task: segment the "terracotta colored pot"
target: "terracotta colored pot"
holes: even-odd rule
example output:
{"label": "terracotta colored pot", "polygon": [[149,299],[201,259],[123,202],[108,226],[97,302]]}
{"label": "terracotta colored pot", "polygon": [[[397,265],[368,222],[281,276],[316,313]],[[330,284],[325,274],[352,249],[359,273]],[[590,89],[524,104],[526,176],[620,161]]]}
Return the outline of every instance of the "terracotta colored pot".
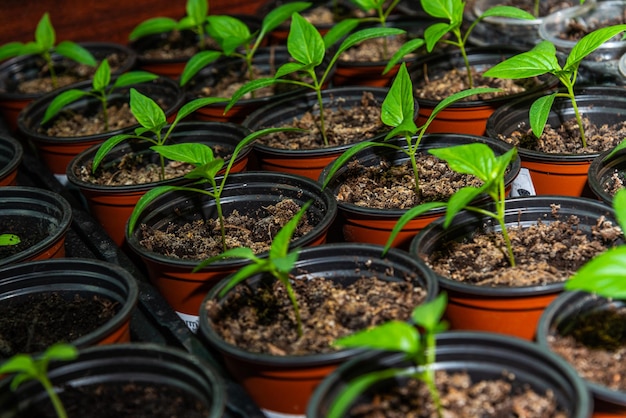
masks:
{"label": "terracotta colored pot", "polygon": [[[598,153],[582,154],[558,154],[546,153],[518,147],[523,167],[528,169],[537,195],[594,196],[586,187],[589,167],[591,163]],[[605,124],[609,125],[620,123],[626,110],[626,98],[622,87],[585,87],[576,91],[576,99],[581,114],[599,126]],[[517,100],[506,105],[494,112],[487,122],[486,134],[492,138],[507,137],[513,132],[519,129],[529,129],[530,125],[528,113],[531,105],[541,94]],[[574,118],[574,112],[569,99],[557,98],[550,113],[547,123],[554,127],[560,126],[564,121]]]}
{"label": "terracotta colored pot", "polygon": [[[11,58],[0,65],[0,111],[12,133],[17,131],[17,122],[19,114],[28,104],[44,95],[44,93],[22,93],[17,90],[19,83],[25,80],[33,80],[40,76],[41,70],[45,65],[44,59],[36,55]],[[105,58],[109,58],[112,74],[117,75],[128,71],[134,67],[137,58],[135,52],[123,45],[107,42],[81,42],[80,45],[92,53],[98,62]],[[57,74],[61,75],[67,72],[74,64],[70,60],[54,53],[52,57]],[[83,80],[89,79],[92,74],[85,74]],[[112,60],[114,56],[120,59]]]}
{"label": "terracotta colored pot", "polygon": [[21,162],[23,155],[23,149],[21,143],[12,137],[8,136],[0,136],[0,186],[15,186],[17,183],[18,168]]}
{"label": "terracotta colored pot", "polygon": [[[452,329],[497,332],[515,336],[529,340],[533,339],[539,318],[549,303],[563,291],[563,282],[542,285],[519,287],[502,286],[498,287],[480,286],[451,279],[437,274],[440,287],[448,293],[449,299],[446,315]],[[591,235],[590,228],[596,225],[598,217],[603,216],[615,223],[613,208],[595,200],[562,196],[531,196],[506,199],[505,225],[519,225],[528,226],[536,224],[538,219],[545,223],[551,222],[551,204],[560,205],[559,214],[562,220],[570,215],[575,215],[580,219],[579,230]],[[494,230],[496,221],[463,210],[455,218],[447,229],[443,229],[443,219],[437,219],[415,236],[410,247],[410,253],[423,259],[428,259],[429,255],[445,246],[447,242],[471,236],[480,230]]]}
{"label": "terracotta colored pot", "polygon": [[[70,227],[72,218],[72,209],[67,200],[57,193],[38,188],[22,186],[6,186],[0,188],[0,218],[3,222],[2,233],[12,233],[18,235],[22,241],[22,245],[28,243],[29,247],[20,248],[16,247],[17,252],[0,259],[0,267],[21,262],[65,257],[65,236]],[[43,234],[43,238],[35,239],[28,236],[33,233]],[[30,228],[29,232],[20,228]],[[16,219],[15,223],[11,223],[11,219]],[[30,239],[36,241],[29,243]]]}
{"label": "terracotta colored pot", "polygon": [[[179,223],[200,218],[217,218],[215,201],[200,193],[186,192],[165,193],[145,209],[139,218],[135,230],[126,232],[126,240],[131,249],[139,255],[146,266],[150,280],[172,307],[193,331],[198,327],[198,312],[200,304],[205,295],[219,280],[247,263],[245,260],[235,259],[217,262],[195,273],[191,271],[202,260],[182,259],[147,250],[140,242],[140,225],[157,228],[170,222]],[[314,246],[325,242],[328,230],[336,215],[337,207],[333,197],[328,191],[322,192],[320,184],[303,177],[281,173],[251,172],[231,174],[222,194],[223,213],[226,217],[235,210],[242,214],[253,214],[256,210],[289,198],[302,205],[309,200],[314,200],[308,212],[316,225],[311,232],[293,241],[292,246]]]}
{"label": "terracotta colored pot", "polygon": [[[77,187],[86,199],[90,212],[100,223],[104,229],[117,245],[125,247],[125,231],[127,222],[138,200],[149,190],[159,185],[188,183],[190,180],[181,177],[161,182],[117,186],[101,185],[82,180],[79,175],[84,168],[89,166],[100,146],[96,145],[83,151],[74,158],[67,167],[66,174],[69,182]],[[171,144],[189,142],[201,142],[215,149],[222,148],[222,153],[231,153],[241,139],[248,135],[249,130],[238,125],[226,123],[204,122],[180,122],[171,135]],[[143,155],[143,159],[159,165],[159,156],[148,148],[153,144],[146,143],[138,144],[124,142],[113,149],[103,161],[103,167],[117,165],[126,156],[137,153]],[[238,157],[231,170],[233,172],[245,171],[251,148],[246,148]]]}
{"label": "terracotta colored pot", "polygon": [[[292,356],[278,356],[267,353],[253,353],[225,341],[213,328],[213,322],[209,317],[206,307],[208,300],[222,299],[217,296],[228,280],[224,279],[206,295],[200,307],[200,331],[203,338],[209,346],[222,355],[227,369],[236,381],[242,385],[256,403],[269,417],[302,416],[311,395],[318,384],[340,364],[362,352],[362,350],[348,349],[329,353]],[[437,294],[436,282],[423,263],[410,257],[404,251],[392,250],[382,259],[382,247],[368,244],[336,243],[303,248],[293,270],[293,280],[305,280],[311,277],[320,277],[332,279],[346,286],[362,277],[377,277],[382,280],[392,281],[405,280],[406,276],[414,277],[413,282],[427,290],[427,300],[432,300]],[[255,275],[246,281],[246,286],[256,287],[264,275]]]}
{"label": "terracotta colored pot", "polygon": [[[624,308],[624,301],[619,300],[609,301],[607,299],[583,292],[564,292],[548,306],[537,324],[537,342],[544,350],[551,350],[548,341],[551,335],[558,335],[562,329],[576,327],[576,319],[592,311],[606,310],[611,306],[618,308]],[[626,416],[626,392],[613,390],[605,386],[585,379],[586,384],[594,397],[594,409],[593,418],[616,418]]]}
{"label": "terracotta colored pot", "polygon": [[[364,242],[385,245],[398,219],[407,211],[403,209],[381,209],[365,207],[342,201],[338,199],[339,217],[339,227],[342,232],[342,239],[349,242]],[[497,141],[490,138],[469,135],[449,134],[425,134],[419,148],[419,152],[425,152],[429,149],[460,145],[475,142],[487,143],[498,155],[505,152],[511,148],[501,141]],[[398,248],[407,249],[415,235],[433,221],[445,214],[445,208],[432,210],[409,221],[396,237],[392,246]],[[410,157],[401,152],[386,149],[382,152],[380,147],[366,149],[358,153],[351,161],[356,161],[368,167],[379,165],[382,157],[398,165],[406,163]],[[342,178],[348,171],[347,165],[343,165],[334,175],[328,186],[335,196],[338,194]],[[507,188],[512,183],[520,169],[519,157],[513,161],[509,171],[506,176]],[[320,182],[325,183],[330,165],[324,169],[320,176]],[[388,141],[403,146],[407,143],[403,140]]]}
{"label": "terracotta colored pot", "polygon": [[55,293],[71,301],[78,292],[84,298],[98,297],[107,299],[116,304],[115,315],[104,324],[76,339],[72,339],[68,336],[67,341],[78,347],[125,342],[130,342],[130,319],[138,299],[138,288],[135,278],[126,270],[116,265],[99,260],[71,258],[45,260],[24,262],[0,268],[0,298],[3,304],[12,303],[17,307],[28,308],[28,296],[44,293]]}
{"label": "terracotta colored pot", "polygon": [[[45,134],[45,127],[39,126],[48,106],[58,94],[71,88],[90,90],[93,83],[89,80],[54,91],[30,103],[20,114],[18,121],[19,132],[22,136],[33,142],[44,164],[56,175],[64,177],[69,163],[76,155],[92,146],[100,144],[110,137],[120,133],[133,131],[139,124],[122,129],[88,136],[68,137],[55,137]],[[130,88],[135,88],[141,93],[150,97],[154,100],[161,102],[167,116],[172,119],[183,101],[182,92],[174,81],[166,78],[160,78],[151,82],[143,83],[118,89],[108,103],[128,103]],[[98,99],[91,97],[79,100],[67,106],[67,111],[80,112],[87,112],[94,114],[100,111],[101,105]],[[54,123],[53,119],[48,124]]]}
{"label": "terracotta colored pot", "polygon": [[[327,165],[343,153],[352,144],[313,149],[299,150],[272,148],[256,141],[253,148],[261,170],[288,173],[300,175],[316,180]],[[255,131],[265,127],[275,127],[288,125],[295,119],[299,119],[307,112],[317,110],[317,97],[314,91],[308,93],[284,99],[258,109],[252,113],[244,120],[243,125]],[[339,107],[346,108],[360,104],[364,90],[372,93],[381,106],[387,94],[387,88],[342,87],[323,90],[323,105],[335,109]],[[375,137],[382,137],[388,129],[381,126],[381,133]],[[374,139],[361,136],[353,142],[359,142],[366,139]]]}
{"label": "terracotta colored pot", "polygon": [[[524,92],[485,100],[472,100],[456,102],[440,112],[427,129],[428,133],[463,133],[475,135],[484,135],[488,117],[497,109],[505,103],[542,91],[554,84],[554,80],[551,76],[541,84]],[[417,59],[410,67],[410,72],[414,88],[419,89],[424,80],[435,80],[446,72],[455,68],[465,68],[460,52],[456,51],[423,56]],[[525,49],[505,46],[471,48],[467,50],[468,59],[474,71],[483,71],[505,59],[525,51]],[[439,100],[423,99],[418,97],[419,109],[417,121],[418,126],[423,125],[431,114]]]}
{"label": "terracotta colored pot", "polygon": [[[496,380],[508,375],[512,377],[511,385],[522,392],[529,387],[539,394],[553,392],[560,408],[566,411],[567,416],[573,418],[589,418],[594,403],[583,382],[569,366],[559,357],[528,342],[508,336],[481,332],[445,332],[437,336],[434,368],[452,373],[468,372],[474,383],[484,380]],[[345,390],[348,382],[367,373],[395,367],[407,367],[411,364],[403,358],[403,354],[377,351],[370,351],[342,365],[317,387],[307,409],[307,418],[322,418],[327,416],[329,406],[338,394]],[[394,386],[398,384],[391,379],[383,384]],[[484,411],[488,416],[490,411]]]}

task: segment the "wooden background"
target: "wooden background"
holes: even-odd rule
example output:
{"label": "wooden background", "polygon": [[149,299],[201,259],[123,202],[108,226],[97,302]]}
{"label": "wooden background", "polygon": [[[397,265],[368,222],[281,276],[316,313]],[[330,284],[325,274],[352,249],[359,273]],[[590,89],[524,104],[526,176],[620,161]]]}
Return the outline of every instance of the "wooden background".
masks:
{"label": "wooden background", "polygon": [[[48,11],[57,35],[57,42],[64,40],[83,41],[107,41],[120,43],[126,45],[128,34],[139,23],[148,18],[159,16],[165,16],[178,19],[186,14],[185,8],[186,0],[0,0],[0,45],[13,41],[27,42],[33,39],[36,26],[42,15]],[[253,14],[267,0],[209,0],[210,14]]]}

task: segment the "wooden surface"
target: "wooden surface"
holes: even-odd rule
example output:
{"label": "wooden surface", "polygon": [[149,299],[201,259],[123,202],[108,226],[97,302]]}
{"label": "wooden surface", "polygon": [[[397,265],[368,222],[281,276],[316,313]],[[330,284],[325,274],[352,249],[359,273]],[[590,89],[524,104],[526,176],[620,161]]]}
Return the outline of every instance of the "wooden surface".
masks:
{"label": "wooden surface", "polygon": [[[186,0],[0,0],[0,45],[13,41],[27,42],[33,39],[36,25],[43,14],[48,11],[57,34],[57,42],[62,40],[85,41],[108,41],[126,44],[128,35],[137,24],[148,18],[159,16],[165,16],[178,19],[186,14],[185,10]],[[265,0],[209,0],[210,14],[253,14]]]}

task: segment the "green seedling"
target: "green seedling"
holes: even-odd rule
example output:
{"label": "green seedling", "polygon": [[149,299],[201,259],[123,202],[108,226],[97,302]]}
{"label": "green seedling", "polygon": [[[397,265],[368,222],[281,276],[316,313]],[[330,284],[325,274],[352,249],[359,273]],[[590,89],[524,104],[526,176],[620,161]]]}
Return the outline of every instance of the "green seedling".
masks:
{"label": "green seedling", "polygon": [[[530,20],[534,19],[533,15],[516,7],[499,5],[489,8],[474,20],[463,33],[464,23],[464,12],[466,4],[465,0],[421,0],[421,4],[424,11],[433,18],[446,20],[447,22],[434,23],[425,30],[423,39],[413,39],[399,49],[390,60],[384,72],[389,71],[402,57],[426,44],[427,52],[432,52],[436,45],[441,42],[459,48],[467,72],[469,89],[473,87],[472,71],[467,54],[467,45],[469,36],[476,25],[484,19],[491,16]],[[450,33],[450,38],[443,37]]]}
{"label": "green seedling", "polygon": [[[540,17],[540,6],[541,0],[534,0],[533,9],[533,16],[536,18]],[[579,4],[582,5],[585,1],[586,0],[580,0]]]}
{"label": "green seedling", "polygon": [[[387,27],[389,16],[401,0],[394,0],[389,3],[385,0],[351,0],[351,2],[365,12],[374,13],[376,16],[361,18],[359,22],[376,22],[382,27]],[[383,37],[383,56],[388,58],[387,39]]]}
{"label": "green seedling", "polygon": [[10,234],[0,234],[0,246],[11,246],[19,244],[21,240],[18,235]]}
{"label": "green seedling", "polygon": [[555,45],[548,41],[543,41],[530,50],[512,57],[489,69],[484,75],[490,77],[513,79],[520,79],[534,77],[546,74],[553,74],[565,88],[566,92],[556,92],[539,98],[531,106],[529,114],[531,128],[534,135],[539,138],[543,132],[551,109],[556,98],[561,97],[567,98],[571,101],[581,138],[581,143],[583,148],[587,146],[583,123],[576,99],[574,89],[581,61],[610,39],[626,30],[626,25],[616,25],[599,29],[588,34],[579,40],[568,55],[565,63],[562,68],[557,57]]}
{"label": "green seedling", "polygon": [[268,256],[263,258],[258,257],[252,249],[246,247],[232,248],[217,256],[202,261],[194,270],[195,272],[215,262],[230,258],[248,259],[250,263],[239,270],[231,276],[228,282],[220,292],[218,296],[222,298],[234,287],[241,282],[256,274],[268,273],[284,285],[295,314],[298,338],[302,336],[303,332],[302,322],[299,307],[296,296],[290,281],[290,273],[294,267],[299,255],[299,248],[289,251],[289,245],[300,220],[313,202],[309,201],[278,231],[272,241]]}
{"label": "green seedling", "polygon": [[[135,117],[141,126],[135,129],[134,134],[119,134],[111,137],[101,144],[93,160],[92,167],[94,173],[100,165],[105,156],[117,145],[127,140],[134,139],[148,142],[158,146],[164,145],[168,140],[178,124],[178,123],[201,107],[218,102],[225,101],[226,99],[215,98],[211,97],[195,99],[181,107],[176,116],[175,120],[170,124],[165,132],[163,132],[168,122],[165,114],[163,110],[154,100],[131,88],[130,91],[130,106],[131,112]],[[161,180],[165,179],[165,163],[164,158],[162,155],[160,159],[161,167]]]}
{"label": "green seedling", "polygon": [[[161,195],[174,191],[185,191],[203,194],[214,198],[220,227],[223,252],[227,250],[226,237],[221,200],[221,196],[234,162],[243,149],[251,144],[261,136],[277,132],[298,130],[289,128],[267,128],[249,134],[239,142],[231,154],[228,164],[224,169],[225,159],[215,157],[211,148],[205,144],[197,143],[186,143],[167,145],[155,145],[150,148],[159,154],[163,158],[192,164],[195,168],[184,176],[194,182],[187,186],[177,186],[167,185],[159,186],[150,190],[140,198],[129,218],[128,227],[129,233],[134,230],[140,215],[147,206]],[[211,186],[208,190],[201,186],[207,183]],[[221,173],[221,178],[217,176]]]}
{"label": "green seedling", "polygon": [[32,55],[36,54],[41,56],[45,61],[50,75],[53,88],[58,88],[58,80],[52,60],[52,54],[55,53],[82,64],[93,66],[97,64],[96,60],[90,52],[81,46],[71,41],[63,41],[55,45],[56,41],[56,34],[49,17],[49,13],[45,13],[40,20],[37,26],[34,37],[34,41],[25,43],[19,42],[10,42],[0,47],[0,60],[20,56]]}
{"label": "green seedling", "polygon": [[[333,67],[340,55],[349,48],[368,39],[403,34],[404,30],[393,28],[369,28],[358,31],[347,36],[339,46],[320,76],[317,70],[324,62],[325,56],[329,48],[355,28],[358,23],[356,19],[347,19],[335,25],[333,29],[322,36],[315,27],[298,13],[293,13],[291,26],[287,41],[287,50],[294,61],[282,65],[273,77],[256,79],[247,83],[235,92],[226,108],[226,112],[233,106],[246,94],[277,83],[291,84],[312,89],[316,94],[320,115],[320,130],[324,144],[328,146],[322,91]],[[284,78],[293,73],[305,76],[295,79]],[[311,82],[303,81],[306,76]]]}
{"label": "green seedling", "polygon": [[[569,280],[565,282],[565,289],[571,291],[578,290],[597,294],[603,297],[611,299],[626,299],[626,249],[626,245],[622,244],[606,251],[596,256],[580,268]],[[613,205],[618,223],[622,230],[626,232],[626,189],[621,189],[615,195],[613,199]]]}
{"label": "green seedling", "polygon": [[[482,143],[473,143],[450,147],[430,149],[429,153],[447,162],[450,168],[459,173],[472,175],[484,182],[480,187],[468,186],[462,188],[453,194],[447,202],[432,202],[411,208],[400,217],[394,227],[386,244],[384,252],[388,251],[397,235],[410,220],[430,210],[434,207],[447,207],[444,222],[444,228],[448,227],[456,215],[463,209],[478,213],[496,220],[500,226],[506,248],[506,252],[509,263],[513,268],[516,264],[511,241],[506,228],[505,219],[505,203],[506,195],[505,174],[508,166],[517,154],[517,149],[513,148],[503,154],[496,156],[492,149]],[[470,205],[472,201],[481,194],[487,194],[495,204],[495,211]]]}
{"label": "green seedling", "polygon": [[[477,88],[465,90],[456,93],[441,101],[433,110],[430,116],[422,126],[417,127],[415,123],[415,101],[412,82],[405,64],[403,62],[382,105],[381,118],[386,125],[393,128],[386,136],[384,141],[364,141],[353,145],[334,161],[326,176],[323,186],[325,188],[339,169],[346,164],[359,152],[367,148],[378,147],[389,148],[404,153],[409,157],[415,181],[415,192],[418,199],[421,194],[419,186],[419,170],[417,162],[419,146],[426,131],[439,112],[443,110],[450,105],[471,95],[499,91],[498,89],[486,88]],[[388,142],[389,138],[401,136],[406,139],[407,147]]]}
{"label": "green seedling", "polygon": [[92,82],[92,89],[88,91],[77,89],[70,89],[61,93],[54,98],[46,110],[41,122],[41,126],[49,121],[68,105],[86,97],[94,97],[100,101],[102,109],[104,122],[104,127],[105,131],[109,132],[108,109],[108,100],[114,91],[118,89],[129,85],[146,82],[156,79],[158,75],[143,71],[134,71],[122,74],[111,85],[111,73],[110,66],[107,59],[104,59],[95,72]]}
{"label": "green seedling", "polygon": [[7,374],[15,374],[10,386],[14,392],[21,384],[30,380],[35,380],[41,383],[52,403],[58,418],[67,418],[67,414],[63,405],[47,375],[49,362],[53,360],[67,361],[75,359],[79,354],[75,346],[63,343],[58,343],[51,346],[38,358],[34,358],[26,354],[17,354],[10,358],[0,366],[0,375]]}
{"label": "green seedling", "polygon": [[[439,393],[435,383],[435,373],[436,335],[447,329],[447,323],[442,319],[447,303],[447,297],[445,293],[440,293],[435,299],[417,306],[412,313],[412,319],[415,325],[400,321],[391,321],[373,328],[356,333],[336,340],[334,345],[342,347],[362,348],[403,353],[406,361],[411,363],[411,367],[382,369],[359,376],[348,383],[345,388],[334,400],[329,409],[328,418],[336,418],[343,417],[357,397],[374,384],[385,380],[397,378],[409,378],[418,379],[426,384],[439,418],[443,416]],[[418,331],[417,327],[423,328],[423,335]]]}
{"label": "green seedling", "polygon": [[253,59],[265,36],[290,17],[295,12],[303,10],[311,6],[309,2],[288,2],[271,11],[263,18],[260,30],[256,33],[252,33],[249,27],[242,21],[234,17],[226,15],[207,17],[208,25],[207,30],[212,39],[219,45],[221,51],[203,51],[199,52],[189,59],[180,77],[180,85],[184,86],[202,69],[222,56],[242,58],[245,62],[246,72],[250,81],[254,78],[253,67]]}
{"label": "green seedling", "polygon": [[191,30],[198,35],[198,45],[199,49],[204,49],[206,44],[205,36],[209,5],[207,0],[187,0],[186,7],[186,15],[179,20],[166,17],[157,17],[148,19],[142,22],[133,29],[129,35],[129,40],[133,41],[145,36],[170,32],[175,31]]}

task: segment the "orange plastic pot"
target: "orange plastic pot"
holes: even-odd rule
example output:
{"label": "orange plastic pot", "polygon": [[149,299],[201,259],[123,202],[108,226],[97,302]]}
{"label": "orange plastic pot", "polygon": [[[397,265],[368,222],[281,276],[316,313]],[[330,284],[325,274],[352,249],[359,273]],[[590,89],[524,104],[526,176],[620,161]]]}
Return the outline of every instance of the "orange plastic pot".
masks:
{"label": "orange plastic pot", "polygon": [[[83,180],[78,176],[85,168],[89,167],[100,145],[96,145],[78,154],[67,167],[66,174],[69,182],[77,187],[86,199],[91,214],[97,219],[104,229],[117,245],[125,247],[125,232],[126,224],[138,201],[148,190],[160,185],[167,185],[180,184],[190,182],[186,178],[181,177],[159,182],[125,185],[102,185]],[[172,133],[168,143],[200,142],[210,146],[216,154],[225,157],[234,150],[239,141],[249,134],[249,130],[241,126],[228,123],[204,122],[180,122]],[[103,167],[115,166],[119,164],[122,159],[134,154],[141,155],[143,161],[149,161],[155,164],[160,164],[158,154],[149,149],[151,143],[135,144],[125,142],[115,147],[103,161]],[[232,167],[231,172],[240,172],[246,169],[251,148],[247,146],[237,157]]]}
{"label": "orange plastic pot", "polygon": [[6,136],[0,136],[0,186],[13,186],[17,184],[17,180],[18,168],[22,160],[23,154],[23,148],[20,142],[12,137]]}
{"label": "orange plastic pot", "polygon": [[[496,287],[476,285],[456,280],[437,274],[440,287],[448,293],[449,299],[446,315],[452,329],[496,332],[516,336],[530,341],[534,338],[539,320],[545,309],[563,290],[563,282],[542,285],[518,287],[500,286]],[[596,200],[563,196],[530,196],[506,199],[505,225],[521,225],[525,227],[536,224],[538,219],[545,223],[552,222],[552,204],[560,205],[559,215],[562,220],[574,214],[580,219],[579,229],[590,236],[598,218],[602,216],[615,222],[614,213],[610,207]],[[448,242],[461,240],[474,235],[477,231],[497,229],[495,220],[489,219],[472,212],[462,211],[455,218],[447,229],[443,228],[443,219],[434,221],[415,236],[410,246],[410,253],[424,260],[428,259],[431,254],[444,248]],[[493,210],[493,205],[489,204],[486,208]]]}
{"label": "orange plastic pot", "polygon": [[[126,232],[126,239],[130,249],[140,256],[148,270],[151,283],[158,289],[170,305],[192,330],[196,330],[198,325],[198,313],[201,302],[209,290],[225,276],[246,264],[247,260],[235,259],[216,262],[195,273],[191,272],[201,260],[183,259],[148,250],[141,243],[140,225],[155,228],[171,223],[178,224],[192,220],[217,218],[217,211],[215,201],[204,194],[189,192],[171,192],[161,196],[150,205],[140,214],[135,230]],[[292,199],[300,205],[310,200],[314,201],[306,214],[315,226],[310,232],[292,242],[291,246],[315,246],[324,243],[329,229],[337,213],[336,202],[330,193],[322,190],[319,184],[304,177],[281,173],[257,172],[248,172],[229,175],[221,200],[224,217],[236,210],[243,215],[248,214],[252,217],[260,209],[286,199]]]}
{"label": "orange plastic pot", "polygon": [[553,195],[582,196],[587,194],[588,171],[591,163],[598,154],[588,154],[580,156],[567,156],[569,157],[555,156],[550,157],[545,154],[539,156],[526,150],[520,149],[519,153],[522,160],[522,167],[528,169],[537,195]]}

